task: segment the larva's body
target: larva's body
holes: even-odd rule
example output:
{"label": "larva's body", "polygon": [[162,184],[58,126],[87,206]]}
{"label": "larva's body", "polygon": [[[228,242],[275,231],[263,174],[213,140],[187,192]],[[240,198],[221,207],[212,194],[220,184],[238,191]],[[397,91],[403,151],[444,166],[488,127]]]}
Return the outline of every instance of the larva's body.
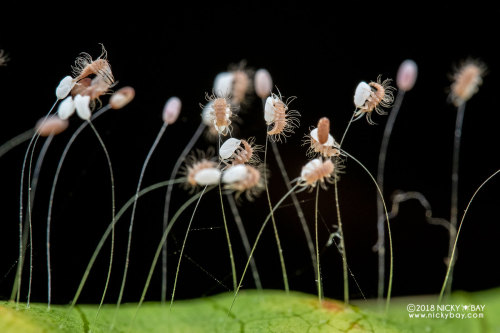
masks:
{"label": "larva's body", "polygon": [[215,119],[214,120],[214,124],[215,126],[220,128],[227,127],[229,126],[231,122],[229,118],[231,114],[230,108],[225,98],[216,98],[213,103],[213,109]]}
{"label": "larva's body", "polygon": [[485,71],[485,65],[478,61],[468,61],[455,73],[453,77],[454,81],[451,87],[451,92],[450,97],[455,106],[458,106],[468,100],[478,91],[478,87],[482,84],[482,77]]}
{"label": "larva's body", "polygon": [[[94,109],[96,101],[100,103],[99,98],[108,92],[115,82],[109,63],[106,58],[107,54],[103,46],[102,54],[94,61],[89,54],[83,53],[75,60],[75,66],[72,66],[74,78],[72,81],[76,83],[71,92],[74,97],[79,94],[83,96],[89,96],[91,101],[90,107]],[[90,76],[95,76],[91,80]]]}
{"label": "larva's body", "polygon": [[74,82],[78,82],[83,79],[91,75],[95,75],[102,78],[107,85],[110,86],[114,84],[114,78],[109,63],[106,58],[107,58],[107,53],[103,46],[102,52],[98,59],[94,61],[90,55],[86,53],[82,53],[75,61],[75,66],[72,66],[74,77],[75,75]]}
{"label": "larva's body", "polygon": [[232,102],[237,105],[241,104],[245,99],[247,93],[251,86],[251,80],[248,74],[243,70],[237,70],[233,72],[234,78],[232,90]]}
{"label": "larva's body", "polygon": [[326,182],[333,183],[336,179],[335,175],[336,169],[334,162],[330,159],[324,161],[320,159],[314,159],[306,164],[302,169],[301,173],[302,185],[306,187],[310,186],[310,187],[314,188],[319,181],[322,187],[324,187]]}
{"label": "larva's body", "polygon": [[309,148],[307,154],[310,157],[314,157],[318,153],[325,158],[328,158],[341,155],[338,143],[334,140],[333,136],[329,134],[330,128],[330,120],[326,117],[322,117],[318,122],[318,127],[311,130],[309,135],[307,135],[304,144],[309,144]]}
{"label": "larva's body", "polygon": [[286,112],[288,108],[287,109],[286,105],[280,100],[273,103],[275,115],[274,116],[274,124],[273,128],[269,131],[268,130],[268,135],[274,135],[282,133],[284,131],[286,124]]}
{"label": "larva's body", "polygon": [[317,128],[318,128],[318,141],[320,144],[324,144],[327,142],[330,130],[330,122],[328,118],[324,117],[319,120]]}
{"label": "larva's body", "polygon": [[[385,95],[385,89],[382,85],[375,82],[370,82],[369,85],[375,89],[375,91],[371,93],[369,97],[368,97],[364,107],[362,108],[366,111],[363,112],[371,112],[378,107],[376,106],[382,102]],[[382,112],[381,114],[386,114],[386,112]]]}
{"label": "larva's body", "polygon": [[206,99],[209,103],[204,106],[202,105],[203,110],[202,115],[203,120],[206,125],[214,128],[218,135],[227,135],[231,130],[231,117],[233,116],[233,112],[230,104],[227,98],[223,97],[217,97],[214,95],[210,96],[206,93]]}
{"label": "larva's body", "polygon": [[249,141],[241,140],[242,147],[240,147],[235,151],[233,160],[232,165],[247,164],[245,163],[254,164],[259,163],[259,157],[254,153],[261,148],[259,146],[255,146],[253,137]]}
{"label": "larva's body", "polygon": [[287,133],[293,133],[293,129],[299,126],[299,121],[297,117],[301,115],[297,111],[288,109],[288,103],[283,102],[282,99],[275,94],[273,94],[267,98],[265,108],[265,119],[267,124],[273,126],[267,133],[274,141],[280,141],[282,137],[287,137]]}

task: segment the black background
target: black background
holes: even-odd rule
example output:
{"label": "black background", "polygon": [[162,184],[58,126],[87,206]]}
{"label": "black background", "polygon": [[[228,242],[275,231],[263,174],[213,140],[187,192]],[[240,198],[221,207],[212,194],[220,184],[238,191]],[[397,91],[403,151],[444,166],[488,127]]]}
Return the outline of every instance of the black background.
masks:
{"label": "black background", "polygon": [[[180,97],[184,105],[178,122],[168,128],[146,171],[143,187],[168,178],[174,163],[198,125],[205,92],[211,92],[214,75],[245,59],[250,69],[268,68],[283,95],[299,97],[291,106],[302,114],[300,128],[280,149],[291,179],[298,176],[307,159],[301,143],[304,133],[323,116],[331,118],[333,135],[339,139],[353,111],[352,96],[358,82],[375,80],[378,75],[395,78],[399,64],[408,57],[418,62],[419,74],[415,88],[406,95],[390,143],[386,171],[386,197],[396,189],[422,192],[432,205],[435,217],[449,218],[452,146],[456,109],[446,101],[453,67],[466,58],[479,58],[488,65],[488,73],[478,94],[467,103],[460,164],[459,213],[464,207],[476,188],[499,167],[497,135],[500,118],[498,104],[499,53],[495,51],[496,27],[489,10],[448,6],[425,8],[391,8],[373,4],[331,9],[308,5],[250,3],[201,7],[191,4],[164,7],[132,8],[133,12],[121,16],[115,8],[80,8],[81,13],[30,19],[24,16],[12,21],[0,34],[0,46],[11,56],[8,66],[0,68],[0,136],[2,143],[34,125],[55,102],[54,91],[61,78],[71,73],[71,66],[80,52],[87,52],[95,58],[100,54],[100,43],[104,43],[118,86],[132,85],[136,90],[136,99],[123,110],[109,112],[94,123],[110,150],[114,167],[118,208],[134,194],[143,160],[162,125],[161,114],[164,103],[171,95]],[[71,299],[94,248],[111,218],[109,176],[104,155],[90,128],[85,130],[74,144],[63,167],[55,199],[52,234],[53,278],[53,301],[65,304]],[[438,293],[444,276],[448,242],[445,229],[426,224],[423,210],[415,201],[404,204],[399,217],[392,221],[395,257],[394,295]],[[218,293],[231,289],[231,272],[217,193],[210,193],[203,199],[193,225],[195,229],[190,236],[180,274],[177,297],[181,299]],[[376,297],[377,257],[372,248],[376,241],[376,190],[367,175],[350,160],[340,182],[341,204],[349,265],[366,297]],[[459,257],[455,272],[454,289],[479,290],[499,286],[497,261],[499,182],[496,178],[485,187],[471,207],[459,244]],[[1,159],[0,298],[9,298],[17,258],[19,187],[22,160],[27,144],[8,153]],[[134,233],[130,271],[124,300],[137,302],[160,237],[165,190],[158,190],[139,202]],[[34,248],[33,301],[46,302],[45,225],[50,186],[62,148],[81,121],[75,115],[68,130],[55,138],[42,169],[33,218]],[[292,290],[315,293],[315,283],[307,247],[293,207],[287,205],[276,214]],[[374,116],[377,126],[369,126],[364,119],[353,124],[343,147],[362,161],[375,175],[380,144],[386,117]],[[272,229],[268,227],[255,255],[265,288],[282,288],[280,267]],[[342,298],[341,260],[336,248],[323,248],[321,258],[326,297]],[[259,100],[254,96],[242,113],[241,137],[256,136],[258,144],[264,144],[265,128]],[[114,267],[107,302],[116,302],[124,261],[129,215],[118,226]],[[109,248],[103,250],[80,301],[98,303],[105,281]],[[264,195],[251,204],[243,199],[240,210],[252,242],[268,211]],[[187,211],[174,229],[169,242],[169,285],[171,289],[179,248],[191,210]],[[274,203],[286,192],[271,152],[269,156],[270,192]],[[335,222],[332,187],[320,196],[320,214],[332,232]],[[246,258],[235,225],[229,221],[239,275]],[[299,195],[311,228],[314,216],[314,194],[305,192]],[[160,300],[160,272],[157,268],[147,300]],[[172,207],[179,207],[190,195],[181,188],[176,186]],[[321,224],[320,239],[324,245],[330,232]],[[360,293],[351,281],[351,296],[359,299]],[[202,138],[196,147],[206,149],[209,145]],[[249,273],[244,288],[254,287]],[[27,278],[23,283],[23,299],[27,291]]]}

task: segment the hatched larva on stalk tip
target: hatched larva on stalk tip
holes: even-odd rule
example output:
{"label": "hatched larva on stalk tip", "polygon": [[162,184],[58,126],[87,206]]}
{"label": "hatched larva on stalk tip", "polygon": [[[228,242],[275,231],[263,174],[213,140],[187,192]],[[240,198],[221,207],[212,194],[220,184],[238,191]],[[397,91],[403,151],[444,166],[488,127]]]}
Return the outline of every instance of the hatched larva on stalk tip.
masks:
{"label": "hatched larva on stalk tip", "polygon": [[310,144],[307,152],[307,156],[313,157],[318,153],[325,158],[328,158],[341,155],[340,150],[339,144],[334,140],[333,136],[329,133],[330,127],[330,122],[328,118],[324,117],[318,121],[318,126],[310,131],[310,134],[305,137],[304,144]]}
{"label": "hatched larva on stalk tip", "polygon": [[267,125],[273,127],[266,133],[275,141],[280,141],[284,138],[288,137],[288,134],[294,133],[293,129],[300,125],[299,121],[297,117],[300,116],[299,112],[295,110],[289,110],[288,105],[297,97],[289,97],[286,102],[283,102],[282,97],[272,93],[266,100],[264,117]]}
{"label": "hatched larva on stalk tip", "polygon": [[100,56],[94,61],[88,53],[82,52],[75,62],[75,66],[72,66],[74,78],[73,81],[76,82],[91,75],[95,75],[96,77],[100,77],[109,86],[113,85],[114,79],[109,62],[107,60],[107,52],[101,43],[102,48],[102,52]]}
{"label": "hatched larva on stalk tip", "polygon": [[321,188],[326,188],[326,183],[334,183],[338,178],[337,174],[338,172],[338,165],[330,159],[324,161],[319,158],[309,161],[302,169],[300,178],[301,186],[306,187],[315,188],[319,181]]}
{"label": "hatched larva on stalk tip", "polygon": [[478,90],[479,87],[482,83],[482,78],[486,72],[486,68],[485,64],[478,60],[467,60],[456,72],[452,77],[454,81],[451,86],[450,98],[454,105],[458,106],[469,100]]}
{"label": "hatched larva on stalk tip", "polygon": [[382,82],[381,80],[381,76],[379,75],[376,82],[371,81],[368,85],[366,82],[360,82],[356,89],[354,97],[354,103],[358,109],[354,113],[355,120],[359,119],[366,113],[366,118],[369,124],[373,125],[376,123],[370,118],[374,109],[378,115],[386,115],[387,113],[381,108],[384,107],[389,108],[394,100],[393,92],[394,87],[390,86],[392,79],[387,79]]}
{"label": "hatched larva on stalk tip", "polygon": [[230,138],[224,142],[221,146],[219,150],[219,155],[221,159],[225,164],[233,166],[243,164],[251,164],[255,165],[260,163],[260,158],[256,153],[262,150],[262,145],[255,145],[255,139],[256,138],[252,137],[247,140],[241,139]]}
{"label": "hatched larva on stalk tip", "polygon": [[327,141],[329,136],[330,128],[330,122],[328,118],[324,117],[319,120],[317,128],[318,128],[318,142],[321,144],[325,144]]}
{"label": "hatched larva on stalk tip", "polygon": [[206,94],[206,99],[208,102],[206,106],[201,105],[203,110],[202,115],[203,122],[209,126],[213,126],[218,133],[219,134],[225,136],[231,132],[231,119],[230,119],[233,115],[233,110],[227,98],[223,97],[216,97],[215,95],[211,95]]}
{"label": "hatched larva on stalk tip", "polygon": [[236,200],[244,193],[249,201],[252,201],[264,188],[264,180],[261,171],[256,167],[241,164],[239,165],[231,166],[225,171],[222,177],[222,182],[226,184],[224,188],[230,190],[236,191]]}
{"label": "hatched larva on stalk tip", "polygon": [[197,151],[189,155],[186,159],[184,169],[180,173],[186,177],[185,187],[187,188],[196,189],[199,185],[204,186],[204,185],[217,184],[219,181],[221,174],[216,162],[211,159],[212,151],[205,152]]}

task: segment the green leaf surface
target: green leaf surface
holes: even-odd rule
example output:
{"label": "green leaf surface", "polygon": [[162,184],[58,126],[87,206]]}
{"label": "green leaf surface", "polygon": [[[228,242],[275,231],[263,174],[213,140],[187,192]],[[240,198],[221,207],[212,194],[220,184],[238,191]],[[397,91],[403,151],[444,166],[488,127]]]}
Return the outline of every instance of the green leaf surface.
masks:
{"label": "green leaf surface", "polygon": [[[191,300],[175,302],[170,311],[168,306],[157,303],[145,303],[133,318],[137,308],[137,304],[126,304],[121,307],[116,317],[114,332],[281,332],[477,332],[500,332],[500,289],[474,293],[456,292],[448,303],[459,306],[468,305],[484,305],[484,319],[434,319],[410,318],[407,308],[408,304],[423,305],[437,305],[437,296],[396,298],[391,304],[391,308],[387,316],[380,312],[375,301],[358,301],[358,306],[345,306],[342,302],[326,299],[320,307],[316,296],[295,292],[286,295],[283,291],[268,290],[260,291],[252,290],[242,291],[237,300],[232,311],[227,313],[232,301],[232,294],[223,294]],[[97,310],[97,305],[80,305],[71,310],[66,306],[53,306],[49,312],[45,304],[32,304],[28,310],[23,304],[16,310],[15,303],[3,302],[0,306],[0,332],[109,332],[116,308],[111,304],[103,307],[96,322],[95,318]]]}

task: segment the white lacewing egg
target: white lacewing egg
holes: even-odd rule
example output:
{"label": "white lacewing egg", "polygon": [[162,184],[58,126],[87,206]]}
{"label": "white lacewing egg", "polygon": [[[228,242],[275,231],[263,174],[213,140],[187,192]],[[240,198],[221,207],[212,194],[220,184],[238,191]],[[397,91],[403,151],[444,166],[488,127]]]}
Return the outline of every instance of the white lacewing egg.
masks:
{"label": "white lacewing egg", "polygon": [[177,119],[180,113],[182,104],[180,99],[179,98],[174,96],[174,97],[169,98],[166,103],[163,112],[163,121],[169,125],[174,123]]}
{"label": "white lacewing egg", "polygon": [[230,72],[220,72],[216,77],[214,81],[213,87],[214,93],[217,97],[226,97],[230,95],[232,91],[232,89],[234,78],[234,74]]}
{"label": "white lacewing egg", "polygon": [[275,118],[275,110],[274,105],[275,99],[271,96],[270,96],[266,98],[264,117],[267,124],[274,122]]}
{"label": "white lacewing egg", "polygon": [[58,110],[57,112],[60,118],[64,120],[69,118],[75,111],[75,105],[72,97],[70,96],[63,100],[59,105]]}
{"label": "white lacewing egg", "polygon": [[241,140],[233,138],[230,138],[224,142],[220,148],[219,153],[220,157],[224,160],[230,158],[235,151],[240,145],[241,144]]}
{"label": "white lacewing egg", "polygon": [[222,176],[222,182],[228,184],[241,181],[247,178],[247,169],[245,165],[243,164],[238,164],[240,165],[233,166],[224,171],[223,175]]}
{"label": "white lacewing egg", "polygon": [[370,95],[372,91],[371,88],[366,82],[362,81],[363,82],[360,82],[356,88],[354,96],[354,103],[356,107],[361,108],[365,103],[367,99]]}
{"label": "white lacewing egg", "polygon": [[211,185],[218,184],[221,174],[220,170],[216,168],[205,168],[196,173],[194,177],[195,182],[199,185],[205,186],[206,185]]}
{"label": "white lacewing egg", "polygon": [[74,99],[74,103],[76,108],[76,112],[80,118],[85,120],[89,120],[91,116],[91,112],[89,106],[90,100],[90,96],[86,96],[76,95]]}
{"label": "white lacewing egg", "polygon": [[270,73],[265,69],[260,69],[255,73],[254,80],[254,88],[257,95],[262,99],[266,98],[267,97],[271,94],[272,88],[272,79]]}
{"label": "white lacewing egg", "polygon": [[73,78],[70,76],[65,76],[60,82],[56,89],[56,97],[60,100],[64,99],[70,92],[76,83],[77,82],[73,82]]}

